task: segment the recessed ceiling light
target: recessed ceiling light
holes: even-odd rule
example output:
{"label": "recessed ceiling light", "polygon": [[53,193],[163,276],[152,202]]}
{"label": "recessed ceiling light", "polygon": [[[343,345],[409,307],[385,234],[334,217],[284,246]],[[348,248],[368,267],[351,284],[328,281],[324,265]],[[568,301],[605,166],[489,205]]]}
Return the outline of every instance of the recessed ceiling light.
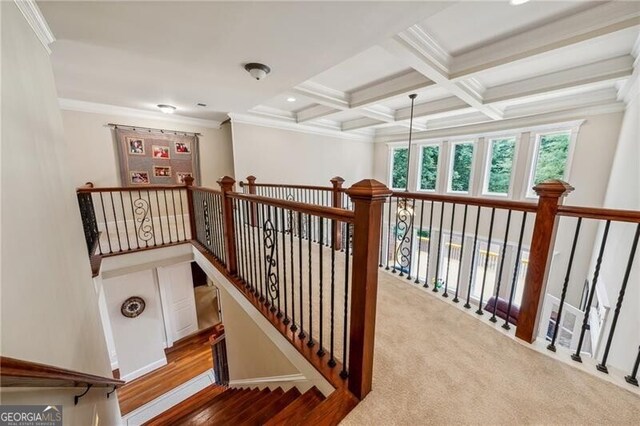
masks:
{"label": "recessed ceiling light", "polygon": [[158,104],[157,106],[163,113],[170,114],[174,113],[174,112],[176,109],[176,107],[170,105],[164,104]]}
{"label": "recessed ceiling light", "polygon": [[510,4],[515,6],[523,4],[528,2],[531,0],[510,0]]}
{"label": "recessed ceiling light", "polygon": [[295,102],[296,100],[296,98],[294,97],[289,97],[285,100],[287,100],[287,102]]}

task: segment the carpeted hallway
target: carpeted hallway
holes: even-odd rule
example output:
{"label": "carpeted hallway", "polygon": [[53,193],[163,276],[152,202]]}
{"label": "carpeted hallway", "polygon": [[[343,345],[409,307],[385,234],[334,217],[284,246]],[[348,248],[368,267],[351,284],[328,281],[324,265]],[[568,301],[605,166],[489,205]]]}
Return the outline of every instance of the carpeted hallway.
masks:
{"label": "carpeted hallway", "polygon": [[519,344],[468,315],[381,270],[379,278],[379,286],[373,390],[341,424],[350,425],[496,424],[638,424],[640,420],[640,397]]}

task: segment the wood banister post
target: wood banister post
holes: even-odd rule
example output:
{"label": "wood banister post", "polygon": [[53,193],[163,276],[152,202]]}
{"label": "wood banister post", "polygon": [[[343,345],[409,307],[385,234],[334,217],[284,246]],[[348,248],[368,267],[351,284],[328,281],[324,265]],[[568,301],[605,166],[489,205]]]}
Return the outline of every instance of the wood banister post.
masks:
{"label": "wood banister post", "polygon": [[383,184],[375,180],[369,179],[358,182],[350,187],[347,193],[353,201],[354,205],[353,256],[351,300],[349,357],[348,361],[349,377],[348,388],[357,398],[362,399],[371,391],[372,381],[378,275],[378,258],[380,238],[380,226],[382,218],[382,210],[385,200],[392,192]]}
{"label": "wood banister post", "polygon": [[[336,176],[330,180],[332,187],[332,207],[337,208],[343,208],[343,201],[341,189],[344,182],[344,179],[338,176]],[[333,231],[332,235],[333,249],[338,251],[342,249],[342,222],[336,222]]]}
{"label": "wood banister post", "polygon": [[187,176],[184,178],[185,188],[186,186],[187,201],[191,239],[197,240],[196,227],[195,213],[195,209],[193,193],[193,188],[194,178],[191,176]]}
{"label": "wood banister post", "polygon": [[[256,195],[257,191],[255,186],[256,176],[251,175],[246,178],[248,183],[248,193],[251,195]],[[256,226],[257,222],[257,205],[252,203],[251,211],[250,216],[250,222],[251,226]]]}
{"label": "wood banister post", "polygon": [[539,198],[530,249],[529,258],[520,311],[516,331],[516,336],[525,341],[531,343],[536,339],[540,312],[545,294],[547,276],[550,268],[550,261],[555,239],[557,227],[557,211],[563,197],[575,189],[565,182],[558,180],[552,180],[538,184],[533,188]]}
{"label": "wood banister post", "polygon": [[234,191],[235,180],[229,176],[225,176],[217,181],[220,186],[222,193],[222,209],[224,229],[224,238],[226,258],[226,263],[227,271],[234,276],[237,272],[236,245],[236,239],[234,221],[233,199],[229,197],[229,193]]}

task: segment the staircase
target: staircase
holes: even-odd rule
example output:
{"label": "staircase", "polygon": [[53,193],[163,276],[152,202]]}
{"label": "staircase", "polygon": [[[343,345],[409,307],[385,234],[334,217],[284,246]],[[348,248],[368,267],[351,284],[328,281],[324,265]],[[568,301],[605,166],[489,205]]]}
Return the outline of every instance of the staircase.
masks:
{"label": "staircase", "polygon": [[313,409],[321,403],[325,398],[315,386],[303,394],[294,387],[285,392],[279,387],[273,390],[266,388],[262,390],[255,389],[228,388],[217,385],[211,385],[144,424],[149,426],[170,425],[235,425],[239,426],[262,425],[274,425],[301,424]]}

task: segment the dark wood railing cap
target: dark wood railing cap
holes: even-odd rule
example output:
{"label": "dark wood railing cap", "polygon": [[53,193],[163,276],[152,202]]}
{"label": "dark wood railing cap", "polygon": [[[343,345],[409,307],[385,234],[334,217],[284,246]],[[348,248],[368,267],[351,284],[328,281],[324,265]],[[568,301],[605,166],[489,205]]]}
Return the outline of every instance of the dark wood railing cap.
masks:
{"label": "dark wood railing cap", "polygon": [[533,189],[539,197],[552,197],[557,198],[565,196],[572,192],[575,189],[569,184],[561,180],[549,180],[544,182],[537,184]]}
{"label": "dark wood railing cap", "polygon": [[392,191],[384,184],[374,179],[364,179],[351,186],[346,192],[352,199],[373,200],[383,200],[392,194]]}
{"label": "dark wood railing cap", "polygon": [[333,177],[330,181],[335,189],[341,187],[345,180],[341,177],[339,176],[335,176],[337,177]]}
{"label": "dark wood railing cap", "polygon": [[223,191],[233,191],[233,187],[235,183],[235,181],[232,177],[226,176],[225,176],[221,178],[216,182],[219,184]]}

